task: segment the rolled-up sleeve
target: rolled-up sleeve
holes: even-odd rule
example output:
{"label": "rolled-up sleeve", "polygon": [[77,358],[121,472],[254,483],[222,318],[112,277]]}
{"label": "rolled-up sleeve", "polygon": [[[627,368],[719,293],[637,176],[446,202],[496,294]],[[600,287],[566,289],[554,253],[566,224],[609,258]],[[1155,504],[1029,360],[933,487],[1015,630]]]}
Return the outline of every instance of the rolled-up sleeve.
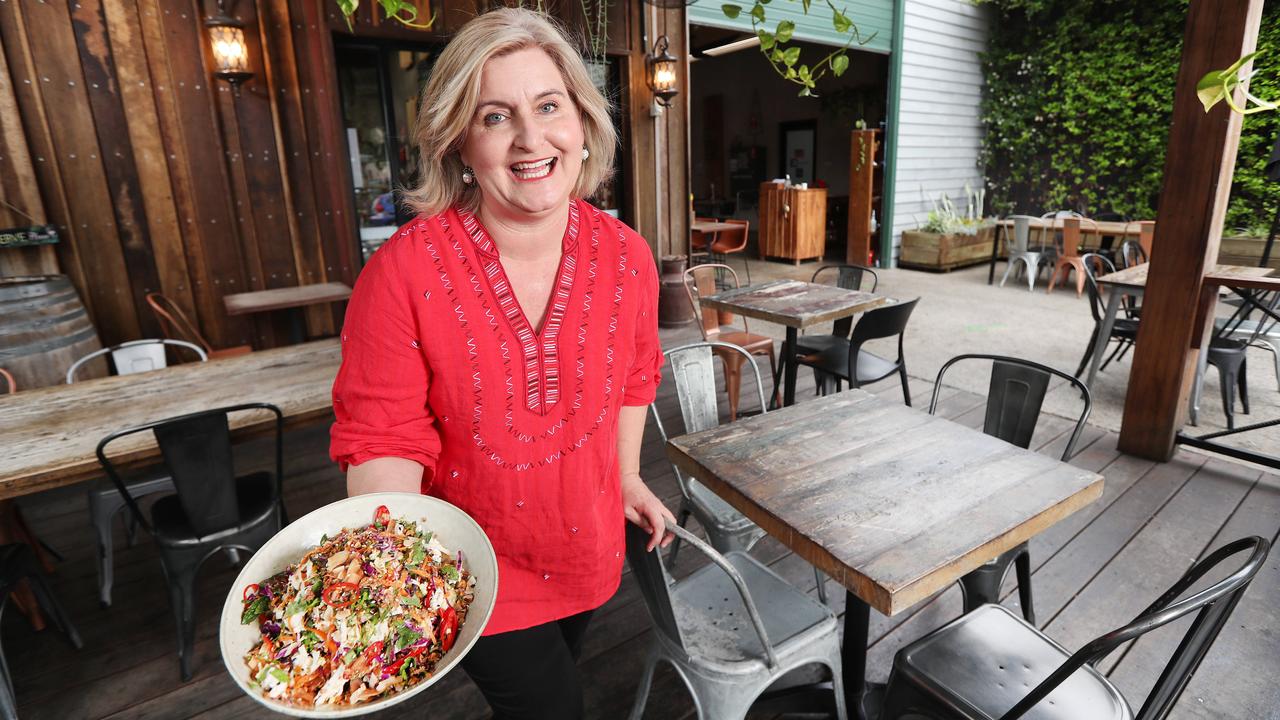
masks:
{"label": "rolled-up sleeve", "polygon": [[626,379],[623,403],[629,406],[646,406],[654,401],[661,378],[661,368],[664,358],[660,345],[657,320],[658,310],[659,280],[653,260],[645,242],[637,236],[635,244],[640,248],[636,289],[640,298],[635,317],[635,354]]}
{"label": "rolled-up sleeve", "polygon": [[349,302],[342,331],[342,363],[332,390],[335,421],[331,429],[330,457],[343,469],[380,457],[398,457],[416,461],[425,467],[424,480],[431,479],[440,450],[440,438],[427,400],[431,372],[420,346],[410,293],[396,267],[401,266],[390,243],[377,252],[359,276]]}

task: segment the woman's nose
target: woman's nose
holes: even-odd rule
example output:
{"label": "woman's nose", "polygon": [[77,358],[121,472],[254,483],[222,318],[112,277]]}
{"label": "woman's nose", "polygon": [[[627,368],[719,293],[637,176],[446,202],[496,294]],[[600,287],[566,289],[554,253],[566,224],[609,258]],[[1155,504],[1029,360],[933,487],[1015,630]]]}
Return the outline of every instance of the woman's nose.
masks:
{"label": "woman's nose", "polygon": [[515,145],[523,149],[536,149],[540,144],[542,133],[541,129],[533,119],[528,117],[515,118],[516,132],[513,140]]}

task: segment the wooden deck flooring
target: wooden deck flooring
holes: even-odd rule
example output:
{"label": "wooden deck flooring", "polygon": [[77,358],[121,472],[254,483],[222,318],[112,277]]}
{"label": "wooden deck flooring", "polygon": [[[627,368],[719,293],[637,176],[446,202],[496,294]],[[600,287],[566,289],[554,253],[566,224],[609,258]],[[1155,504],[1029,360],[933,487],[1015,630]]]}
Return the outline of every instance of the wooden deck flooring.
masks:
{"label": "wooden deck flooring", "polygon": [[[131,549],[117,527],[115,604],[107,610],[98,608],[93,547],[83,493],[70,489],[27,498],[22,504],[32,527],[65,555],[51,582],[83,635],[85,648],[74,652],[55,630],[35,634],[20,614],[11,611],[3,618],[2,635],[22,718],[218,718],[271,716],[238,691],[223,667],[216,639],[217,614],[237,570],[221,557],[211,560],[200,577],[195,678],[186,684],[179,681],[175,631],[154,546],[144,537]],[[1070,649],[1128,620],[1207,550],[1244,535],[1258,534],[1274,541],[1280,528],[1280,477],[1230,462],[1184,451],[1162,466],[1117,453],[1115,435],[1089,428],[1072,462],[1106,476],[1102,499],[1033,540],[1034,588],[1038,620],[1047,633]],[[1280,553],[1274,553],[1251,588],[1172,715],[1179,718],[1280,718],[1280,688],[1270,679],[1280,661]],[[649,618],[634,584],[625,576],[619,593],[597,613],[581,659],[589,718],[625,718],[633,702],[637,676],[650,635]],[[327,459],[327,426],[293,432],[286,440],[286,501],[293,517],[344,496],[344,478]],[[871,678],[885,680],[895,650],[960,613],[959,591],[952,588],[893,619],[872,614]],[[1181,626],[1146,638],[1107,659],[1103,667],[1134,704],[1139,704],[1180,634]],[[455,672],[418,699],[378,716],[455,720],[488,717],[487,705],[462,672]],[[667,668],[659,670],[647,707],[647,718],[694,718],[693,703],[678,677]],[[679,502],[676,485],[652,427],[648,428],[643,453],[644,476],[674,510]],[[768,537],[753,552],[798,586],[816,593],[811,569]],[[943,388],[939,413],[971,426],[981,425],[983,397]],[[1059,456],[1071,421],[1046,415],[1042,420],[1032,447]],[[671,384],[665,383],[657,405],[670,432],[682,427]],[[703,564],[695,552],[683,552],[675,573],[685,575]],[[915,405],[927,406],[931,384],[912,378]],[[897,381],[885,381],[868,389],[899,399]],[[812,380],[802,372],[801,401],[812,395]],[[844,601],[838,587],[829,582],[828,590],[837,606]],[[1005,602],[1016,606],[1016,591]]]}

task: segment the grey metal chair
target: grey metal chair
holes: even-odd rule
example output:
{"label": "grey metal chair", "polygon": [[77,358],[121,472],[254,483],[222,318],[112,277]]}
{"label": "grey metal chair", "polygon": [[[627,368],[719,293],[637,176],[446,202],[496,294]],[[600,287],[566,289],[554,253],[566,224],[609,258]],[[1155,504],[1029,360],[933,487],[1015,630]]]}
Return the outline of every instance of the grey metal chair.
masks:
{"label": "grey metal chair", "polygon": [[1027,280],[1029,291],[1033,291],[1035,280],[1041,270],[1044,259],[1044,253],[1038,248],[1033,249],[1030,244],[1030,223],[1039,222],[1040,218],[1024,215],[1012,215],[1007,219],[1013,221],[1013,237],[1012,242],[1008,242],[1008,228],[1004,230],[1008,247],[1008,258],[1006,270],[999,285],[1003,287],[1012,272],[1021,264]]}
{"label": "grey metal chair", "polygon": [[[1029,448],[1050,381],[1055,377],[1065,380],[1079,391],[1082,401],[1082,408],[1061,457],[1064,462],[1070,459],[1091,411],[1091,395],[1087,387],[1074,377],[1046,365],[1013,357],[983,354],[967,354],[953,357],[942,366],[936,378],[929,409],[930,414],[935,414],[944,376],[953,365],[966,361],[991,361],[991,371],[983,432],[1022,448]],[[964,612],[969,612],[986,603],[998,603],[1002,584],[1011,566],[1015,566],[1021,607],[1027,623],[1036,624],[1033,602],[1029,545],[1025,542],[965,575],[960,579],[964,600]]]}
{"label": "grey metal chair", "polygon": [[[248,403],[168,418],[113,432],[99,442],[95,455],[125,501],[133,518],[149,532],[156,542],[178,630],[180,668],[183,681],[191,679],[195,634],[195,578],[202,563],[218,552],[243,551],[251,554],[281,529],[285,516],[282,500],[283,448],[283,414],[277,406],[265,403]],[[117,440],[144,432],[153,433],[176,492],[157,500],[145,515],[106,451]],[[275,472],[262,471],[236,476],[228,414],[258,410],[274,414]]]}
{"label": "grey metal chair", "polygon": [[[705,342],[685,345],[663,351],[670,366],[686,432],[691,433],[718,427],[719,422],[714,371],[714,356],[737,353],[743,356],[743,365],[750,367],[754,375],[761,412],[767,412],[759,368],[745,349],[729,343]],[[685,477],[678,467],[671,464],[683,499],[677,514],[678,525],[683,527],[691,515],[695,516],[708,535],[712,545],[718,552],[749,551],[766,533],[721,498],[696,480]],[[649,407],[664,446],[668,437],[655,404]],[[820,601],[826,602],[825,582],[821,572],[815,568]],[[677,537],[673,543],[670,554],[670,563],[674,567],[682,541]]]}
{"label": "grey metal chair", "polygon": [[[1101,331],[1106,310],[1107,301],[1103,299],[1097,278],[1115,271],[1114,266],[1104,257],[1095,253],[1087,253],[1081,257],[1085,272],[1086,289],[1090,303],[1090,308],[1095,324],[1085,351],[1075,374],[1078,379],[1089,365],[1098,335]],[[1100,371],[1104,371],[1111,362],[1120,358],[1136,343],[1140,319],[1136,317],[1116,317],[1108,340],[1118,340],[1117,346],[1101,365]]]}
{"label": "grey metal chair", "polygon": [[[113,519],[125,508],[125,500],[110,480],[102,479],[91,484],[87,497],[90,519],[97,543],[99,602],[103,608],[111,606],[114,575],[113,548]],[[93,359],[105,355],[110,357],[117,375],[134,375],[167,367],[166,347],[175,347],[190,350],[204,363],[208,358],[202,347],[186,341],[167,339],[146,339],[128,342],[98,350],[77,360],[67,371],[66,383],[73,384],[80,368]],[[151,471],[128,481],[130,491],[136,498],[174,490],[172,479],[165,475]],[[128,542],[131,547],[135,541],[137,524],[131,520],[126,525]]]}
{"label": "grey metal chair", "polygon": [[[887,720],[910,717],[1014,720],[1025,716],[1039,719],[1160,720],[1167,716],[1266,558],[1270,544],[1257,536],[1231,542],[1194,564],[1180,580],[1129,624],[1099,637],[1072,653],[1000,605],[985,605],[900,650],[895,657],[881,717]],[[1192,613],[1196,615],[1136,716],[1123,695],[1093,667],[1119,647],[1151,631]],[[1249,550],[1249,558],[1231,575],[1183,599],[1177,599],[1227,558]],[[1266,668],[1241,668],[1242,672],[1264,673]]]}
{"label": "grey metal chair", "polygon": [[689,689],[699,718],[710,720],[734,720],[744,717],[754,701],[778,678],[797,668],[818,663],[831,671],[837,718],[846,720],[837,616],[825,605],[815,601],[744,551],[721,553],[678,525],[667,529],[706,555],[711,562],[684,579],[673,581],[666,572],[659,551],[645,552],[649,534],[631,523],[627,524],[627,557],[655,627],[630,718],[641,719],[656,666],[661,660],[670,663]]}

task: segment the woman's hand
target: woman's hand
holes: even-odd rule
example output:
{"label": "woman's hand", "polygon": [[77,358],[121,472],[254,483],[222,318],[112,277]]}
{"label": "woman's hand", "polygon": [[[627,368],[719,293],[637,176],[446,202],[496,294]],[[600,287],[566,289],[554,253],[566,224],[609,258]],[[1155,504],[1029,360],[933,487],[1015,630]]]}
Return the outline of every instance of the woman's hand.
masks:
{"label": "woman's hand", "polygon": [[660,544],[664,548],[672,542],[674,535],[669,531],[658,533],[655,528],[677,524],[674,516],[647,486],[638,473],[625,473],[620,480],[624,513],[627,520],[650,532],[651,538],[645,550],[651,551]]}

